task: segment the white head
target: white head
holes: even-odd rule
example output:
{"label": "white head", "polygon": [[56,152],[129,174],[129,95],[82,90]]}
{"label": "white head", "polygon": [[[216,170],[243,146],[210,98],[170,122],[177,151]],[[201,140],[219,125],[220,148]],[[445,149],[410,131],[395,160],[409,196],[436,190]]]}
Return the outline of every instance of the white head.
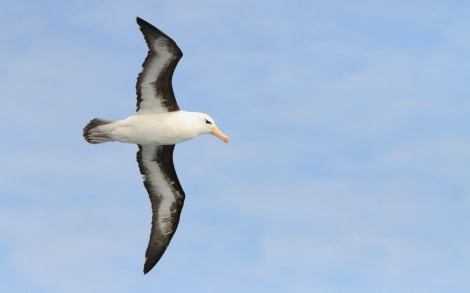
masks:
{"label": "white head", "polygon": [[216,136],[217,137],[226,143],[230,142],[229,141],[229,138],[219,130],[214,121],[209,115],[202,113],[194,113],[197,114],[197,122],[202,135],[204,133],[209,133]]}

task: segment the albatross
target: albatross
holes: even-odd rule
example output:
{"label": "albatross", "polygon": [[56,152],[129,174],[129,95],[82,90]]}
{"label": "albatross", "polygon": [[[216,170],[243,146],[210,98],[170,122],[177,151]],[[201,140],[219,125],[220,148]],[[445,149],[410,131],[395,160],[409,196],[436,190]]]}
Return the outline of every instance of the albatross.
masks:
{"label": "albatross", "polygon": [[178,179],[173,162],[173,153],[175,144],[192,139],[201,134],[212,134],[228,144],[229,138],[219,130],[214,121],[209,115],[197,112],[188,112],[180,109],[175,98],[172,86],[172,77],[176,66],[183,54],[175,42],[160,30],[144,20],[137,17],[137,22],[149,49],[136,83],[137,103],[136,114],[123,120],[113,120],[98,118],[93,119],[83,128],[83,137],[88,143],[97,144],[113,141],[138,144],[137,160],[144,185],[149,195],[152,207],[152,222],[150,238],[145,256],[144,274],[148,273],[158,262],[167,248],[177,228],[185,197],[183,189]]}

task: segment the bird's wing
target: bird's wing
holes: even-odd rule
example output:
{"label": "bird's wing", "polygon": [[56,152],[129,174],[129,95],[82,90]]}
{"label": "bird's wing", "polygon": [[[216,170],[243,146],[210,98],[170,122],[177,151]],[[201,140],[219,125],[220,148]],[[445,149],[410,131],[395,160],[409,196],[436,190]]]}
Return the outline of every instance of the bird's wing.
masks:
{"label": "bird's wing", "polygon": [[156,264],[163,255],[177,228],[185,197],[184,192],[180,184],[174,168],[173,159],[173,155],[174,145],[157,146],[153,145],[139,145],[139,150],[137,153],[137,159],[145,187],[149,195],[152,207],[152,225],[150,238],[146,254],[146,261],[144,267],[144,273],[149,272]]}
{"label": "bird's wing", "polygon": [[137,101],[137,114],[143,114],[169,112],[180,110],[176,101],[172,87],[172,79],[173,73],[178,62],[183,55],[175,42],[161,31],[141,18],[137,18],[137,22],[148,46],[149,50],[148,54],[142,66],[143,68],[138,76],[136,85]]}

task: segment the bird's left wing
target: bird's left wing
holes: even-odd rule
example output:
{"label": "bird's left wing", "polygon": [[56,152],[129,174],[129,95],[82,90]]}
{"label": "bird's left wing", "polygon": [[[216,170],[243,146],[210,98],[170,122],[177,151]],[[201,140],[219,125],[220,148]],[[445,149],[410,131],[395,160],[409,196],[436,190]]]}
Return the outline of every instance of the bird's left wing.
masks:
{"label": "bird's left wing", "polygon": [[137,153],[137,159],[144,183],[145,187],[148,192],[151,201],[152,209],[152,225],[150,238],[146,253],[146,261],[144,267],[144,273],[149,272],[156,264],[163,255],[171,240],[176,230],[179,220],[185,197],[184,192],[180,184],[175,171],[173,163],[173,155],[174,145],[157,146],[153,145],[139,145],[139,150]]}
{"label": "bird's left wing", "polygon": [[137,17],[137,22],[144,37],[149,49],[148,54],[144,62],[142,71],[138,76],[136,87],[137,99],[137,114],[162,113],[180,110],[174,95],[172,84],[172,77],[176,66],[183,54],[175,42],[169,37],[161,31],[149,23]]}

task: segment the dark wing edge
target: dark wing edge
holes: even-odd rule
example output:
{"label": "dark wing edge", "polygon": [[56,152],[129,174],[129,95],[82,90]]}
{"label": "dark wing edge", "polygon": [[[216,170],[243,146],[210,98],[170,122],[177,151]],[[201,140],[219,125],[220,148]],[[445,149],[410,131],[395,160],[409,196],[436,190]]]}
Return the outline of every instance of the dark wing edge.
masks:
{"label": "dark wing edge", "polygon": [[[137,97],[136,112],[155,113],[177,111],[180,109],[177,103],[172,86],[172,77],[177,64],[183,55],[176,43],[168,36],[154,26],[137,16],[137,22],[148,46],[149,50],[146,58],[142,65],[143,69],[139,74],[137,79],[136,90]],[[147,87],[152,90],[152,95],[145,91]]]}
{"label": "dark wing edge", "polygon": [[184,203],[185,195],[183,190],[179,182],[173,163],[173,153],[175,145],[157,146],[143,146],[139,145],[139,149],[137,153],[137,159],[140,171],[143,177],[144,185],[149,195],[152,207],[152,227],[149,241],[145,256],[146,260],[144,266],[144,274],[148,273],[158,262],[166,250],[177,228],[179,221],[182,208]]}

